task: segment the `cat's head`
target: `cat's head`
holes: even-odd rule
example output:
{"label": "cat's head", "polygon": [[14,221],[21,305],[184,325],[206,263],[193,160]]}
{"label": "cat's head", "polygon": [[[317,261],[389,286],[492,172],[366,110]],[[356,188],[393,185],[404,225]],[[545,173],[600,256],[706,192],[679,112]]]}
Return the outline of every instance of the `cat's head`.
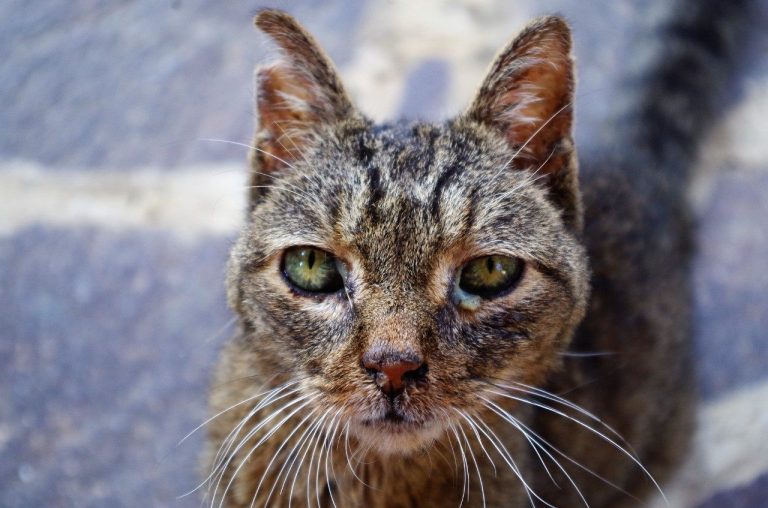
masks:
{"label": "cat's head", "polygon": [[579,241],[581,214],[575,153],[571,138],[573,78],[569,28],[557,17],[537,19],[500,53],[470,107],[458,117],[441,123],[400,123],[376,126],[354,108],[328,58],[305,31],[286,13],[264,10],[255,21],[281,47],[281,61],[257,71],[257,105],[260,121],[252,155],[252,185],[248,221],[230,259],[229,300],[240,316],[254,367],[284,380],[301,380],[301,393],[314,397],[311,407],[340,416],[358,437],[386,453],[405,452],[433,440],[463,413],[482,410],[483,398],[494,399],[488,390],[498,381],[541,382],[559,363],[560,356],[584,312],[588,292],[586,255]]}

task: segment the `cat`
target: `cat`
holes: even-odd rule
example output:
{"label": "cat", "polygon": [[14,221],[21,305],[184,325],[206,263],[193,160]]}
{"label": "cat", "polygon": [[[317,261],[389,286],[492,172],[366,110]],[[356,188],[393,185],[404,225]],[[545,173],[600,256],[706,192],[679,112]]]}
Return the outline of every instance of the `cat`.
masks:
{"label": "cat", "polygon": [[698,141],[714,116],[719,85],[729,66],[733,29],[743,16],[744,2],[707,1],[682,3],[660,32],[665,48],[640,81],[645,92],[616,120],[614,150],[596,156],[579,172],[572,132],[575,79],[569,25],[556,15],[535,20],[500,52],[466,112],[446,121],[374,124],[354,107],[330,61],[311,36],[290,16],[278,10],[261,10],[255,22],[281,49],[281,60],[256,71],[258,126],[253,144],[247,221],[231,253],[227,282],[229,303],[238,316],[239,331],[221,353],[211,393],[206,485],[212,506],[469,507],[575,506],[628,507],[662,492],[661,485],[685,454],[695,399],[691,371],[688,280],[691,224],[684,196]]}

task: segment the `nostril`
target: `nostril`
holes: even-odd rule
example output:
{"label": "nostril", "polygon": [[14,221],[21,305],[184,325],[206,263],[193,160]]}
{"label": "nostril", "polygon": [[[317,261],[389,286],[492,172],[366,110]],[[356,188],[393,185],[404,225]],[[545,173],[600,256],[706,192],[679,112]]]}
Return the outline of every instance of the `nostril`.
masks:
{"label": "nostril", "polygon": [[428,370],[427,364],[422,362],[396,361],[395,362],[379,363],[363,362],[363,366],[366,372],[375,382],[378,387],[385,393],[389,395],[395,395],[400,393],[404,390],[406,385],[425,381]]}
{"label": "nostril", "polygon": [[360,359],[360,365],[365,372],[384,393],[390,396],[394,396],[402,392],[407,384],[425,380],[428,369],[426,364],[418,353],[410,348],[401,350],[374,346],[365,352]]}
{"label": "nostril", "polygon": [[405,372],[402,377],[403,381],[407,383],[410,382],[422,382],[426,380],[426,377],[429,371],[427,363],[422,363],[418,368]]}

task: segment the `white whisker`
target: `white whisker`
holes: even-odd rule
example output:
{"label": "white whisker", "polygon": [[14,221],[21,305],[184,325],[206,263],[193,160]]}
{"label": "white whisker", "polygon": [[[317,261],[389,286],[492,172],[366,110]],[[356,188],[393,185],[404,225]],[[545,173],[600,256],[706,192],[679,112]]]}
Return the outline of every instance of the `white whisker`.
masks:
{"label": "white whisker", "polygon": [[[270,389],[247,398],[238,403],[234,404],[210,417],[187,434],[178,442],[176,446],[180,446],[182,444],[197,431],[225,413],[233,409],[276,390],[277,389]],[[281,386],[288,386],[296,383],[299,381],[294,381]]]}
{"label": "white whisker", "polygon": [[666,503],[669,504],[666,496],[658,483],[644,465],[631,453],[615,441],[601,432],[581,421],[561,411],[546,405],[533,401],[501,392],[492,390],[488,390],[489,393],[493,393],[500,396],[527,404],[535,406],[563,417],[574,422],[598,436],[611,445],[620,452],[632,460],[644,473],[650,480]]}
{"label": "white whisker", "polygon": [[607,352],[565,352],[559,353],[560,356],[576,358],[589,358],[596,357],[613,356],[619,353],[606,351]]}
{"label": "white whisker", "polygon": [[220,412],[207,420],[192,431],[179,442],[179,446],[183,442],[198,430],[226,412],[238,406],[253,400],[261,396],[266,396],[259,404],[241,419],[239,423],[229,433],[222,442],[218,449],[213,461],[214,463],[210,474],[201,482],[191,490],[178,497],[183,498],[195,492],[204,486],[215,476],[219,466],[218,460],[226,446],[227,448],[223,453],[227,453],[231,444],[227,446],[231,439],[233,442],[236,436],[239,431],[255,413],[259,408],[272,403],[280,392],[297,383],[299,381],[294,381],[279,386],[275,388],[251,397]]}
{"label": "white whisker", "polygon": [[485,494],[484,485],[481,472],[478,464],[476,458],[475,454],[461,424],[459,424],[458,427],[461,434],[463,438],[468,450],[477,474],[478,479],[480,488],[483,507],[485,508],[486,504],[486,499]]}
{"label": "white whisker", "polygon": [[538,495],[522,477],[522,473],[508,450],[501,439],[496,434],[483,420],[478,420],[479,425],[478,428],[481,432],[496,450],[522,484],[532,506],[535,506],[533,499],[534,497],[550,508],[556,508],[547,502]]}
{"label": "white whisker", "polygon": [[[316,399],[319,395],[305,395],[294,400],[286,404],[280,409],[272,413],[253,429],[241,440],[241,444],[230,454],[230,458],[225,463],[222,472],[226,469],[237,453],[245,444],[254,435],[281,412],[291,406],[301,402],[301,404],[294,409],[286,416],[275,425],[263,436],[258,441],[247,453],[233,473],[225,489],[218,507],[222,507],[228,491],[232,485],[239,472],[249,459],[254,452],[278,430],[281,426],[298,412],[305,408]],[[213,499],[215,500],[223,474],[219,478],[214,489]]]}
{"label": "white whisker", "polygon": [[468,501],[469,493],[469,487],[468,464],[466,455],[462,444],[457,431],[452,423],[449,427],[453,433],[456,439],[457,444],[459,448],[460,454],[462,461],[464,478],[462,492],[462,496],[459,505],[460,508],[463,504],[465,497]]}
{"label": "white whisker", "polygon": [[484,445],[476,427],[476,423],[470,415],[465,412],[455,409],[467,422],[475,435],[476,439],[484,453],[486,457],[492,466],[494,471],[494,476],[498,475],[495,462],[491,457],[489,453]]}
{"label": "white whisker", "polygon": [[[525,430],[523,430],[519,421],[501,407],[487,400],[486,406],[515,427],[528,441],[540,459],[551,480],[557,485],[557,482],[555,481],[537,450],[537,445],[529,436]],[[539,446],[550,459],[553,460],[572,485],[583,502],[589,508],[589,504],[573,479],[556,459],[543,448]]]}
{"label": "white whisker", "polygon": [[609,425],[601,420],[599,417],[582,407],[558,395],[543,389],[515,381],[512,382],[522,388],[518,388],[498,383],[490,383],[494,386],[518,391],[532,395],[538,396],[545,399],[562,404],[593,420],[601,425],[618,438],[622,440],[628,446],[630,446],[619,432]]}
{"label": "white whisker", "polygon": [[[312,469],[316,453],[324,435],[328,432],[325,426],[327,415],[331,412],[331,407],[324,414],[321,419],[323,423],[320,427],[315,441],[307,470],[306,493],[307,507],[311,507],[310,496],[310,489]],[[318,483],[319,465],[319,456],[318,461],[315,465],[315,487],[317,488]],[[318,500],[318,507],[319,505],[319,498]]]}
{"label": "white whisker", "polygon": [[[518,425],[522,427],[521,431],[524,429],[537,439],[542,444],[549,448],[562,457],[581,469],[612,487],[618,491],[639,502],[642,501],[611,481],[588,468],[560,450],[519,420],[515,419]],[[557,463],[559,464],[552,455],[548,453],[542,448],[545,453]]]}
{"label": "white whisker", "polygon": [[[306,438],[314,428],[316,424],[316,420],[306,427],[283,461],[281,468],[275,476],[272,482],[272,486],[264,502],[264,507],[268,506],[270,500],[276,488],[278,483],[285,472],[281,486],[280,493],[282,493],[285,483],[290,475],[290,472],[295,461],[298,455],[297,448],[300,452],[300,448],[303,444]],[[317,411],[313,411],[313,415]]]}
{"label": "white whisker", "polygon": [[254,146],[244,143],[234,141],[212,138],[200,138],[199,141],[217,142],[239,146],[254,150],[260,153],[270,156],[289,167],[293,169],[297,169],[293,165],[281,158],[269,152]]}
{"label": "white whisker", "polygon": [[[319,409],[314,409],[305,416],[283,440],[283,441],[274,453],[271,459],[267,465],[260,479],[254,492],[250,506],[253,507],[254,505],[263,482],[265,479],[267,474],[283,449],[287,445],[291,439],[318,410]],[[271,496],[272,491],[270,491]],[[269,498],[267,500],[268,503]]]}
{"label": "white whisker", "polygon": [[[332,505],[336,508],[337,506],[333,493],[333,489],[331,485],[331,478],[336,479],[335,472],[333,469],[333,460],[331,463],[330,476],[329,473],[329,457],[333,451],[333,442],[340,425],[341,420],[339,416],[344,408],[340,408],[334,416],[331,425],[331,433],[329,437],[326,441],[326,451],[324,464],[325,470],[326,483],[331,501]],[[318,506],[320,506],[319,499],[318,501]]]}
{"label": "white whisker", "polygon": [[[310,436],[306,443],[306,448],[303,453],[300,460],[297,464],[296,471],[295,471],[289,492],[288,501],[288,507],[292,507],[293,494],[296,482],[301,471],[305,459],[317,436],[327,412],[315,423],[315,429],[311,432]],[[307,478],[307,483],[309,480],[309,475]]]}
{"label": "white whisker", "polygon": [[[300,389],[296,388],[288,392],[281,395],[279,393],[289,386],[283,386],[256,405],[240,422],[228,435],[222,443],[214,459],[214,466],[211,475],[215,473],[217,469],[221,468],[220,475],[223,475],[226,468],[224,465],[225,459],[229,454],[236,439],[249,420],[264,408],[280,400],[290,396],[300,391]],[[279,412],[286,407],[285,406],[275,412]],[[248,439],[249,435],[244,439]],[[237,453],[236,449],[233,453]]]}

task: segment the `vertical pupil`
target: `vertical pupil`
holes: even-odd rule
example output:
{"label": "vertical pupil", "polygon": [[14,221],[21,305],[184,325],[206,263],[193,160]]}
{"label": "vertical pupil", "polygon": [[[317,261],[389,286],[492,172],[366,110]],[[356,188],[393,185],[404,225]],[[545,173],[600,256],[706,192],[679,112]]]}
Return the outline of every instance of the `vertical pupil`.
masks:
{"label": "vertical pupil", "polygon": [[312,270],[315,260],[315,254],[314,250],[312,250],[309,252],[308,259],[308,266],[310,270]]}
{"label": "vertical pupil", "polygon": [[486,263],[488,273],[492,273],[494,269],[494,265],[492,257],[488,257]]}

